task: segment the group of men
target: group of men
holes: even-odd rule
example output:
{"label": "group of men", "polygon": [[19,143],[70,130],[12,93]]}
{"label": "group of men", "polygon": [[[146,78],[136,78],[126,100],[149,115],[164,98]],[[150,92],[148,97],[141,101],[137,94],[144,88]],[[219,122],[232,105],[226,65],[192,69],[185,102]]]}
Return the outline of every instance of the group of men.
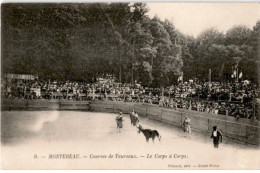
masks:
{"label": "group of men", "polygon": [[[211,137],[213,140],[213,142],[214,148],[218,148],[220,142],[221,144],[222,140],[222,134],[217,128],[217,126],[214,126],[213,129],[211,136]],[[183,127],[184,133],[191,133],[191,120],[186,115],[185,118],[183,122]],[[131,125],[136,126],[139,121],[138,115],[133,109],[131,113],[130,114]],[[118,132],[120,132],[120,129],[123,128],[123,119],[122,112],[120,112],[118,116],[117,115],[116,120]]]}
{"label": "group of men", "polygon": [[[130,114],[131,125],[136,126],[139,121],[138,115],[133,109],[132,112]],[[123,118],[122,114],[124,113],[120,112],[118,116],[117,115],[116,120],[118,132],[120,132],[120,130],[123,126]]]}

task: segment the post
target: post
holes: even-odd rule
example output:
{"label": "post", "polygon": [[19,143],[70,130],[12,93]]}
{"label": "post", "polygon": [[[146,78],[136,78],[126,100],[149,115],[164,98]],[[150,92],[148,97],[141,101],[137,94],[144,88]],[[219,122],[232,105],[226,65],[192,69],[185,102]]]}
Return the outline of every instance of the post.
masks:
{"label": "post", "polygon": [[123,90],[124,100],[125,102],[125,90]]}
{"label": "post", "polygon": [[256,117],[255,113],[256,114],[255,108],[256,108],[255,104],[256,106],[255,101],[255,90],[253,93],[253,119],[254,121]]}
{"label": "post", "polygon": [[106,101],[107,99],[107,97],[106,88],[105,86],[104,95]]}
{"label": "post", "polygon": [[209,82],[211,82],[211,69],[209,69]]}
{"label": "post", "polygon": [[181,118],[180,127],[184,126],[182,125],[183,123],[183,113],[181,113]]}
{"label": "post", "polygon": [[182,77],[182,85],[184,81],[183,75],[184,77],[183,73],[184,72],[181,73]]}
{"label": "post", "polygon": [[92,100],[94,100],[94,86],[93,84],[92,91]]}
{"label": "post", "polygon": [[59,111],[61,108],[60,97],[59,100]]}
{"label": "post", "polygon": [[134,59],[135,45],[135,36],[133,39],[133,48],[132,52],[133,50],[132,61],[132,65],[131,78],[132,85],[134,85]]}
{"label": "post", "polygon": [[122,81],[121,80],[122,71],[121,64],[122,55],[121,50],[121,44],[119,47],[119,79],[120,85]]}
{"label": "post", "polygon": [[239,77],[238,70],[238,66],[236,69],[236,80],[238,83]]}
{"label": "post", "polygon": [[163,110],[161,108],[161,116],[160,120],[163,120],[162,116]]}
{"label": "post", "polygon": [[162,98],[164,98],[164,88],[162,88]]}
{"label": "post", "polygon": [[100,88],[99,96],[102,101],[101,93],[101,90],[102,88],[100,83],[99,82]]}
{"label": "post", "polygon": [[209,123],[210,119],[208,117],[208,132],[210,129],[210,121]]}

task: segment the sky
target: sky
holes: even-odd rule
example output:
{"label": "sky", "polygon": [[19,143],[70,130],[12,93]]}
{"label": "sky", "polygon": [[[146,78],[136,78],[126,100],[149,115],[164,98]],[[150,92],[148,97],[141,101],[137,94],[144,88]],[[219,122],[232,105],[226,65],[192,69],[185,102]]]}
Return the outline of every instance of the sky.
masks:
{"label": "sky", "polygon": [[213,27],[224,33],[229,29],[235,26],[241,25],[245,25],[252,29],[253,27],[260,18],[260,3],[151,3],[147,3],[147,5],[150,10],[147,14],[151,17],[157,15],[161,20],[167,19],[171,21],[178,30],[185,34],[194,36],[195,37],[205,30]]}

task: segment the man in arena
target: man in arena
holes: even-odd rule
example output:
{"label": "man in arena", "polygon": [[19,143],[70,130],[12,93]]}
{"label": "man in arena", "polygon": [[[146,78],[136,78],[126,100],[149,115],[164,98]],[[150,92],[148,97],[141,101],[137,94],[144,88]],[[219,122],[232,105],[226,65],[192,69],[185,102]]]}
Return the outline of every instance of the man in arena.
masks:
{"label": "man in arena", "polygon": [[221,144],[222,142],[222,134],[218,129],[217,131],[217,126],[214,126],[213,129],[212,133],[211,138],[213,138],[213,142],[214,148],[218,148],[220,142]]}

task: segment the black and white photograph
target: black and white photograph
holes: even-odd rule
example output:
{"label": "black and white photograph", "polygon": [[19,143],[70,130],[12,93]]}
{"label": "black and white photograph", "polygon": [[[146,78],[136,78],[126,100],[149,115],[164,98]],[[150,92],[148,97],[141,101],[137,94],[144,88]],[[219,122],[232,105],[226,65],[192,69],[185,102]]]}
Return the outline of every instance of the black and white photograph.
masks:
{"label": "black and white photograph", "polygon": [[38,2],[2,2],[1,7],[1,163],[0,168],[6,170],[76,170],[203,170],[260,170],[260,2],[221,2],[217,3],[203,2],[141,2],[61,2]]}

